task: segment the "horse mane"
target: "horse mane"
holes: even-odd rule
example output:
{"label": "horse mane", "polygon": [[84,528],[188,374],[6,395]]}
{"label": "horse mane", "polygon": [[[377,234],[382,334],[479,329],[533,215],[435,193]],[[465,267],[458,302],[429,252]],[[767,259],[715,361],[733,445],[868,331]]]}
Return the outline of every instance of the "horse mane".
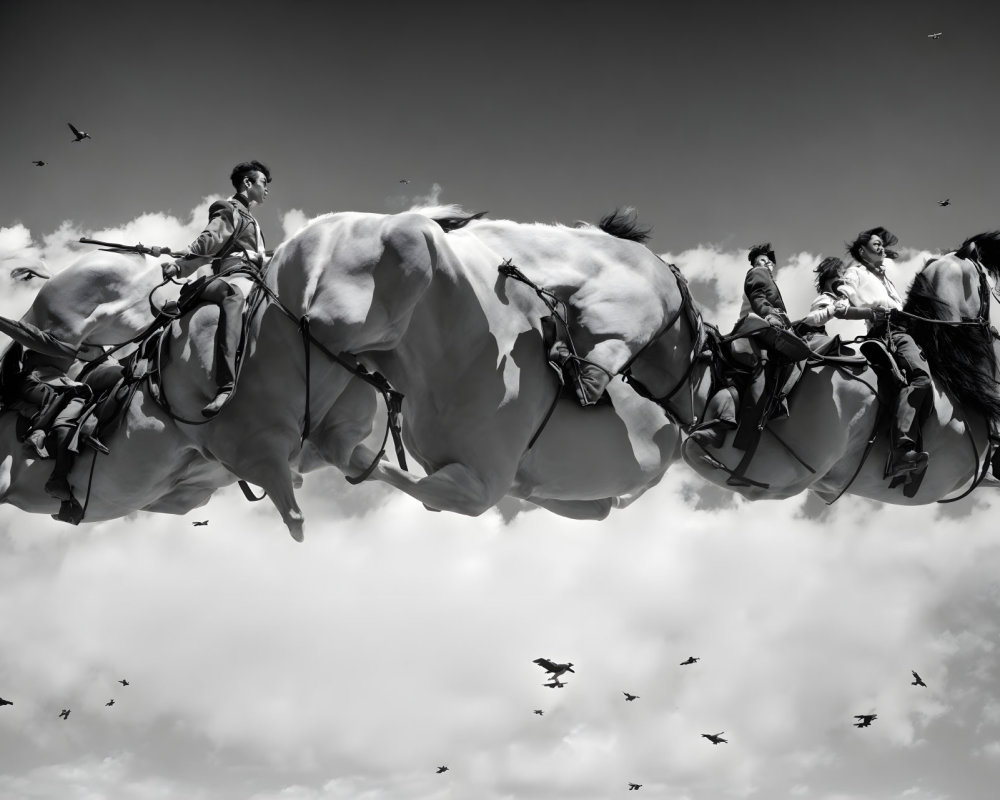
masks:
{"label": "horse mane", "polygon": [[651,236],[652,228],[643,228],[638,225],[636,209],[630,207],[617,208],[599,221],[598,226],[601,230],[615,237],[640,243],[646,243]]}
{"label": "horse mane", "polygon": [[957,257],[979,262],[995,282],[1000,280],[1000,231],[995,230],[978,234],[968,238],[956,252]]}
{"label": "horse mane", "polygon": [[[924,352],[934,377],[953,398],[964,407],[979,412],[989,421],[1000,421],[1000,398],[997,394],[994,373],[994,355],[992,335],[988,329],[978,326],[952,326],[907,319],[907,329]],[[909,291],[903,310],[924,320],[953,320],[946,303],[937,298],[930,280],[922,270],[917,274]]]}

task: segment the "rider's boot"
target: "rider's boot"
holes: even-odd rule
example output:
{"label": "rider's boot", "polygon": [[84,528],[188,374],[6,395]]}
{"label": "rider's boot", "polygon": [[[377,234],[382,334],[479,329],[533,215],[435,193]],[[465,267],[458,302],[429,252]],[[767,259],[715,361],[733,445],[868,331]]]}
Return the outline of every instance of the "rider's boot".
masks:
{"label": "rider's boot", "polygon": [[922,471],[927,467],[929,460],[929,454],[925,451],[919,451],[911,438],[903,436],[897,440],[890,456],[887,477],[893,478],[903,476]]}
{"label": "rider's boot", "polygon": [[550,349],[548,356],[549,362],[560,369],[566,382],[572,386],[581,406],[586,407],[599,401],[612,377],[607,371],[597,365],[580,359],[572,354],[566,342],[558,339]]}
{"label": "rider's boot", "polygon": [[55,462],[52,472],[44,488],[48,495],[62,501],[73,501],[72,487],[67,479],[75,459],[75,454],[69,450],[69,444],[72,437],[71,427],[60,425],[49,431],[46,441],[47,449],[53,454]]}
{"label": "rider's boot", "polygon": [[738,398],[734,387],[727,387],[717,391],[710,400],[706,408],[705,418],[690,435],[689,439],[703,446],[716,448],[722,446],[729,431],[737,429],[736,410]]}

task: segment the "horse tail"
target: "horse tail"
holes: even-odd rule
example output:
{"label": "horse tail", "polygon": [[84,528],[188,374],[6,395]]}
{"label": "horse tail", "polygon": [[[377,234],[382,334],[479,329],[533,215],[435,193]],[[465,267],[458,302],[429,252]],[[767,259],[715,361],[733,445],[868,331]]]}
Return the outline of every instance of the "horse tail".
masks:
{"label": "horse tail", "polygon": [[944,324],[934,324],[934,320],[948,321],[953,319],[947,312],[947,305],[937,298],[931,282],[923,272],[917,274],[911,287],[903,311],[920,318],[907,320],[907,329],[924,352],[934,376],[946,391],[960,404],[980,413],[990,421],[1000,421],[1000,398],[994,373],[994,355],[992,334],[986,326],[955,326]]}
{"label": "horse tail", "polygon": [[612,212],[601,219],[598,226],[601,230],[615,237],[640,243],[646,243],[651,236],[652,228],[644,228],[639,226],[637,220],[637,211],[631,207],[624,208],[617,208]]}

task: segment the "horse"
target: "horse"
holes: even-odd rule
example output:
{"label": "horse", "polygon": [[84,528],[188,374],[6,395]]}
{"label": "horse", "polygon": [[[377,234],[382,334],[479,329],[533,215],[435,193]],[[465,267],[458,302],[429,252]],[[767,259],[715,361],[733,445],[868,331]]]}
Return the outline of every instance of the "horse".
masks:
{"label": "horse", "polygon": [[892,412],[893,389],[880,389],[880,378],[871,367],[861,370],[825,363],[807,368],[789,399],[789,416],[770,420],[742,480],[735,473],[745,453],[732,447],[732,434],[717,448],[687,439],[682,450],[685,461],[701,476],[752,500],[788,498],[808,489],[830,504],[846,493],[893,504],[916,505],[957,498],[972,490],[986,476],[992,431],[1000,417],[1000,400],[997,395],[997,345],[989,324],[989,279],[996,281],[1000,270],[1000,233],[972,236],[956,251],[929,261],[915,279],[901,314],[896,312],[893,324],[906,324],[929,361],[934,386],[933,405],[922,427],[922,448],[929,453],[929,465],[918,485],[893,488],[884,476],[889,447],[888,425]]}
{"label": "horse", "polygon": [[[267,490],[294,538],[302,538],[302,518],[292,491],[295,471],[330,463],[349,475],[366,471],[433,508],[477,516],[509,494],[568,517],[603,520],[613,507],[627,505],[660,480],[668,466],[679,457],[680,429],[663,409],[620,382],[608,386],[609,402],[586,410],[560,395],[559,378],[546,362],[542,332],[552,311],[534,290],[497,272],[499,264],[516,259],[523,273],[580,312],[586,324],[574,326],[587,358],[601,358],[609,371],[619,371],[629,359],[656,359],[676,370],[678,387],[685,381],[691,342],[663,334],[690,309],[679,275],[638,242],[591,226],[582,228],[476,220],[473,214],[435,220],[433,210],[392,215],[349,213],[320,216],[276,249],[264,282],[275,299],[258,321],[241,367],[240,382],[227,407],[212,423],[189,427],[184,421],[205,395],[201,383],[188,377],[183,364],[165,364],[162,380],[182,430],[234,474]],[[54,303],[41,295],[61,281],[63,272],[43,287],[29,315],[37,322],[46,315],[55,328],[78,341],[94,340],[99,324],[142,308],[152,279],[136,280],[136,264],[94,255],[94,259],[64,272],[78,272],[65,286],[93,291],[86,272],[105,270],[102,285],[115,285],[123,291],[74,303],[70,287]],[[331,355],[344,355],[385,376],[405,395],[403,438],[407,449],[428,474],[420,478],[390,465],[364,443],[371,430],[377,398],[370,386]],[[184,335],[203,341],[218,312],[207,306],[198,308],[173,336],[172,353],[182,352]]]}

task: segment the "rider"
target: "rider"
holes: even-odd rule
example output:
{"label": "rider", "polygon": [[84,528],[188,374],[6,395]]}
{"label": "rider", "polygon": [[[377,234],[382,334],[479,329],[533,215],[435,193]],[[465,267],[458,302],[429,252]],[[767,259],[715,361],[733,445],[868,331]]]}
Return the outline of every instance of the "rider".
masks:
{"label": "rider", "polygon": [[897,243],[898,238],[883,227],[876,227],[859,233],[847,250],[855,261],[845,269],[839,292],[847,298],[852,307],[873,312],[867,323],[869,337],[881,339],[887,343],[906,381],[898,394],[892,433],[892,447],[887,477],[902,476],[925,469],[929,459],[928,453],[918,449],[921,425],[932,407],[931,379],[925,358],[909,333],[894,323],[890,324],[889,310],[902,310],[902,299],[883,266],[886,257],[895,258],[898,254],[889,248]]}
{"label": "rider", "polygon": [[[262,270],[265,258],[264,241],[259,224],[250,209],[266,199],[271,178],[269,169],[259,161],[237,163],[229,176],[236,193],[226,200],[217,201],[209,208],[209,222],[206,228],[176,260],[162,264],[164,278],[187,277],[199,267],[211,261],[214,276],[226,275],[236,268]],[[220,313],[215,339],[215,355],[217,394],[202,410],[203,416],[210,417],[218,413],[225,404],[234,389],[236,378],[236,352],[239,345],[245,294],[253,284],[247,279],[217,277],[206,282],[198,296],[198,301],[219,305]]]}
{"label": "rider", "polygon": [[834,318],[854,320],[871,319],[877,314],[873,309],[852,307],[849,300],[839,289],[844,283],[843,275],[846,264],[838,257],[828,257],[823,259],[815,269],[815,286],[820,293],[811,303],[809,312],[800,320],[795,323],[795,329],[811,346],[815,346],[814,337],[819,336],[827,337],[825,324]]}
{"label": "rider", "polygon": [[[52,472],[44,487],[47,494],[62,501],[73,501],[73,494],[68,478],[77,454],[70,448],[76,423],[93,393],[87,385],[66,376],[72,361],[25,348],[22,356],[18,384],[11,407],[29,420],[30,429],[25,441],[33,456],[45,458],[52,457],[54,461]],[[103,451],[108,451],[96,438],[91,437],[92,445]]]}
{"label": "rider", "polygon": [[[749,336],[760,341],[763,346],[778,352],[784,347],[785,337],[779,336],[778,331],[790,337],[790,324],[784,302],[774,277],[775,253],[770,243],[766,242],[752,246],[747,257],[751,265],[744,278],[744,294],[739,319],[734,327],[734,333],[742,329],[753,314],[762,319],[770,326],[755,330]],[[726,430],[738,427],[736,412],[740,404],[739,391],[732,381],[727,381],[727,386],[717,390],[707,404],[703,424],[691,434],[691,438],[707,446],[720,446],[724,439]]]}

